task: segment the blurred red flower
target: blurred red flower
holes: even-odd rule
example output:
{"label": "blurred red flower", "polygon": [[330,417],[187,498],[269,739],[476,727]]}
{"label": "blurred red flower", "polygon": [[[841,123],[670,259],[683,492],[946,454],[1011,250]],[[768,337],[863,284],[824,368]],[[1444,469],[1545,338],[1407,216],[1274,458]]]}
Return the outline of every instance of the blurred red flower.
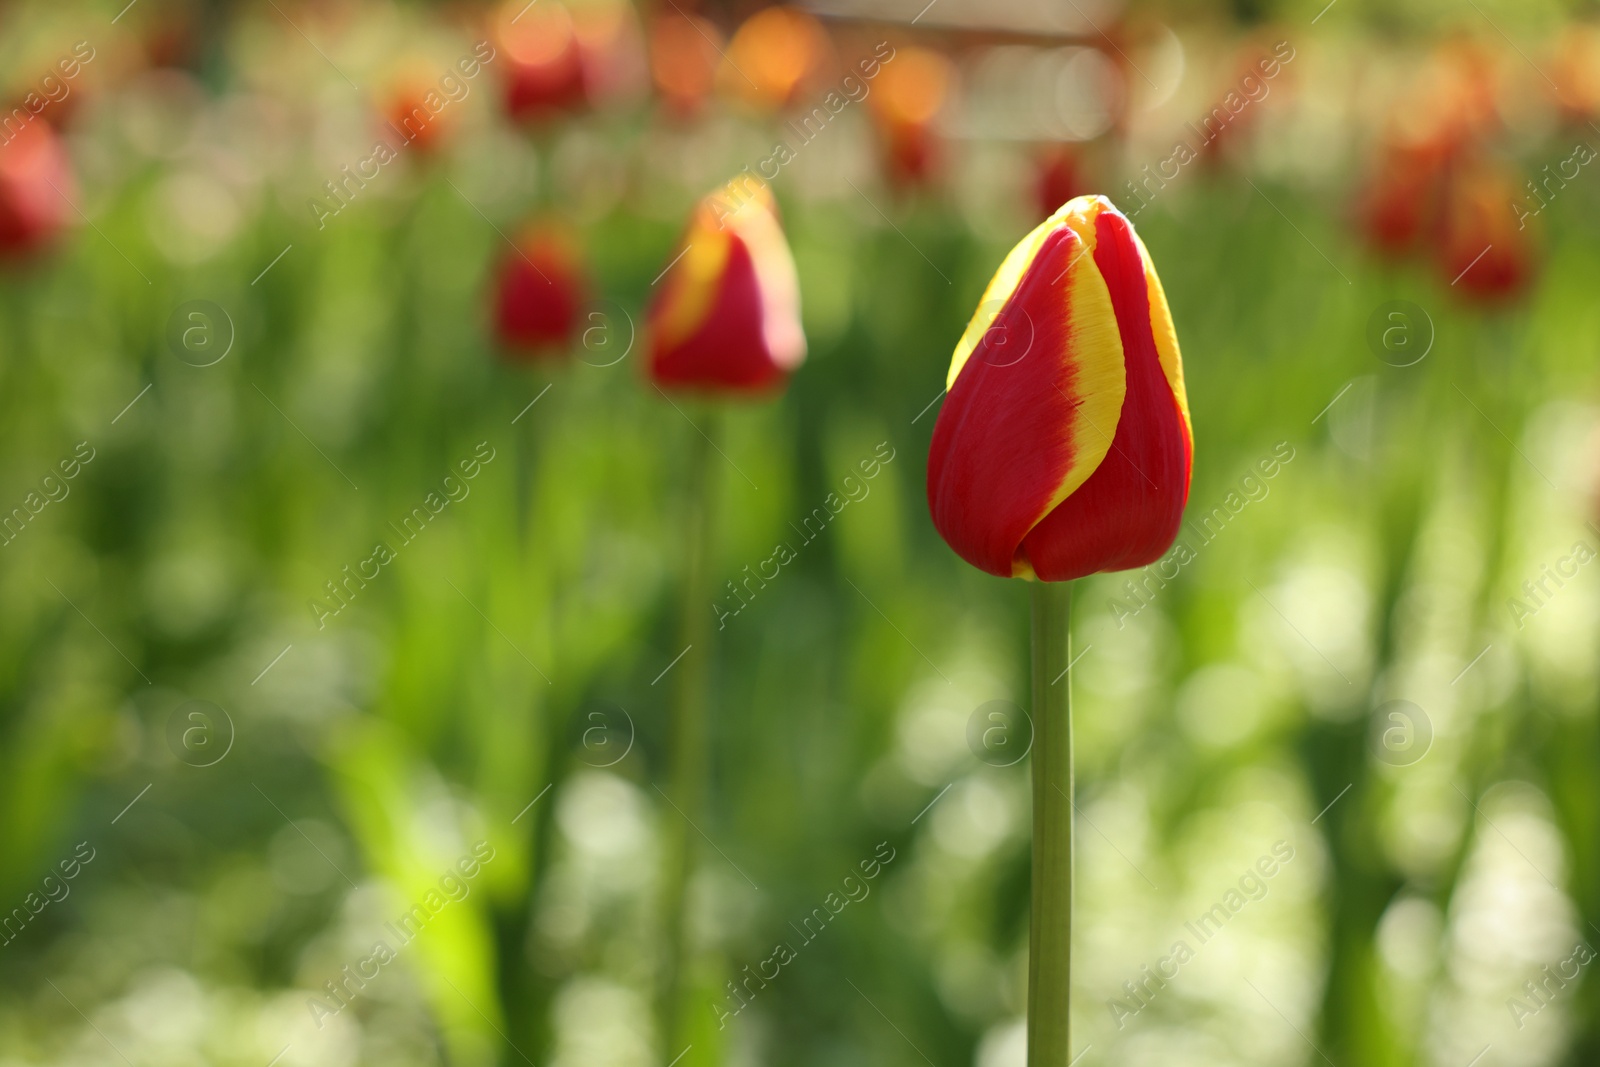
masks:
{"label": "blurred red flower", "polygon": [[69,160],[58,134],[45,121],[33,120],[12,134],[8,127],[0,144],[0,255],[9,258],[24,256],[45,246],[64,227],[70,208],[69,199],[76,191]]}
{"label": "blurred red flower", "polygon": [[515,0],[501,9],[495,28],[496,43],[504,56],[505,100],[507,113],[516,120],[536,122],[603,103],[610,98],[629,91],[642,64],[637,20],[632,6],[619,0],[589,0],[565,5],[558,0],[543,0],[531,5]]}
{"label": "blurred red flower", "polygon": [[1072,145],[1059,144],[1047,147],[1037,156],[1033,182],[1038,218],[1046,219],[1053,215],[1062,205],[1088,191],[1083,160],[1078,149]]}
{"label": "blurred red flower", "polygon": [[885,163],[890,183],[902,190],[932,184],[943,166],[944,145],[934,125],[951,92],[954,78],[953,64],[941,53],[916,46],[902,46],[883,64],[868,102],[884,145]]}
{"label": "blurred red flower", "polygon": [[522,12],[516,19],[501,26],[498,43],[505,57],[506,111],[513,119],[532,120],[547,118],[560,112],[579,109],[585,102],[583,66],[570,12],[563,5],[546,0]]}
{"label": "blurred red flower", "polygon": [[779,222],[769,187],[753,179],[740,178],[702,200],[695,208],[678,252],[659,283],[662,288],[647,311],[650,340],[649,374],[656,385],[720,393],[762,393],[780,387],[805,357],[805,341],[799,315],[799,289],[794,261]]}
{"label": "blurred red flower", "polygon": [[525,361],[565,355],[578,327],[588,287],[576,237],[563,227],[549,223],[536,223],[525,228],[514,249],[501,260],[497,274],[495,316],[497,336],[505,353],[514,360]]}
{"label": "blurred red flower", "polygon": [[401,78],[393,85],[383,102],[382,113],[387,124],[400,134],[406,144],[424,155],[432,154],[446,139],[454,123],[455,113],[447,108],[434,113],[427,106],[427,98],[431,93],[436,100],[440,98],[438,86],[419,76],[412,75]]}
{"label": "blurred red flower", "polygon": [[1438,140],[1410,143],[1390,139],[1383,144],[1373,172],[1358,194],[1357,212],[1363,234],[1377,250],[1391,257],[1399,257],[1415,249],[1436,229],[1449,155],[1447,147]]}
{"label": "blurred red flower", "polygon": [[1528,231],[1519,225],[1511,206],[1520,194],[1514,178],[1501,166],[1481,162],[1464,169],[1447,183],[1436,255],[1438,266],[1453,287],[1482,300],[1503,300],[1517,296],[1526,288],[1534,273],[1533,247]]}

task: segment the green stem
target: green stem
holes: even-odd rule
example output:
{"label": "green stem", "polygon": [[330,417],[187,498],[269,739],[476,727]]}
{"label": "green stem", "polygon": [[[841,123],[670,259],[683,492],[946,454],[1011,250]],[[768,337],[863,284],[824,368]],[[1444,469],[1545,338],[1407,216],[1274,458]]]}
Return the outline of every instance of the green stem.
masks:
{"label": "green stem", "polygon": [[1027,1067],[1065,1067],[1070,1061],[1069,1019],[1073,861],[1073,771],[1070,682],[1069,678],[1071,583],[1034,582],[1032,586],[1032,699],[1033,709],[1032,788],[1033,820],[1027,1040]]}
{"label": "green stem", "polygon": [[714,531],[713,437],[718,432],[715,414],[709,414],[703,433],[694,435],[685,530],[685,569],[679,639],[684,656],[674,669],[674,696],[669,727],[669,778],[672,803],[682,810],[683,817],[668,815],[663,895],[664,948],[658,1010],[663,1052],[669,1061],[679,1050],[682,991],[687,965],[685,943],[685,899],[694,857],[694,833],[689,820],[698,820],[705,804],[708,757],[708,699],[710,596],[707,586]]}

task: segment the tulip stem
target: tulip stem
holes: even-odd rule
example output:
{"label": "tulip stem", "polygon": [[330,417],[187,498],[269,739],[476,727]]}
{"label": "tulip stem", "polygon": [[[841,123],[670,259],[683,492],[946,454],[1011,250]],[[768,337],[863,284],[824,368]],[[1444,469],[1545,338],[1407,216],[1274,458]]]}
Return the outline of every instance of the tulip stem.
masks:
{"label": "tulip stem", "polygon": [[1036,581],[1032,588],[1032,694],[1034,735],[1031,766],[1033,811],[1027,1038],[1027,1067],[1067,1067],[1071,1059],[1069,1028],[1071,934],[1073,879],[1073,770],[1071,714],[1070,639],[1071,583]]}
{"label": "tulip stem", "polygon": [[670,800],[680,811],[666,814],[665,857],[662,893],[664,940],[658,1005],[660,1034],[667,1060],[679,1052],[682,991],[688,966],[685,927],[686,895],[694,860],[694,834],[689,820],[699,821],[705,802],[708,759],[708,689],[711,600],[707,585],[714,540],[715,493],[713,460],[716,450],[713,440],[718,431],[716,413],[708,411],[702,432],[694,435],[685,515],[684,570],[679,638],[682,658],[671,670],[675,674],[668,735]]}

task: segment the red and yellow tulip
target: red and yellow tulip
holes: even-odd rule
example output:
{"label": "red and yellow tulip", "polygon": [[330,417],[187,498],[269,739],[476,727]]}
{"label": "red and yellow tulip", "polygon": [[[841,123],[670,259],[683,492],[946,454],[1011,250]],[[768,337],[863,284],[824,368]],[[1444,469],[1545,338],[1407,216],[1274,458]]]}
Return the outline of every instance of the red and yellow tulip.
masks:
{"label": "red and yellow tulip", "polygon": [[799,291],[796,269],[768,186],[742,177],[702,200],[694,212],[679,249],[659,284],[661,289],[649,309],[650,351],[649,374],[662,387],[696,389],[709,392],[758,393],[780,386],[805,357],[805,342],[799,315]]}
{"label": "red and yellow tulip", "polygon": [[1162,557],[1176,536],[1189,491],[1193,441],[1178,344],[1165,296],[1149,255],[1129,221],[1102,196],[1071,200],[1020,242],[1003,261],[956,348],[947,379],[948,393],[932,434],[927,485],[934,526],[960,557],[990,574],[1055,581],[1146,565]]}

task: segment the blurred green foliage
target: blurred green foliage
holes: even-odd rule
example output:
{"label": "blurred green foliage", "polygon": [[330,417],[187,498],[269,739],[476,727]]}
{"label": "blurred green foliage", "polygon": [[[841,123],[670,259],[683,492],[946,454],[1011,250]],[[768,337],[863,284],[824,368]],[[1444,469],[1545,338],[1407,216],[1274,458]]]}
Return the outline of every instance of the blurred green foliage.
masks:
{"label": "blurred green foliage", "polygon": [[[0,1064],[662,1064],[648,1008],[658,959],[657,863],[666,825],[687,817],[662,790],[688,462],[699,426],[722,420],[715,584],[739,580],[885,441],[894,454],[856,500],[701,650],[714,671],[712,776],[691,895],[695,1001],[684,1064],[1015,1064],[1026,972],[1027,762],[992,767],[967,746],[969,719],[988,700],[1026,700],[1025,589],[963,566],[932,533],[923,500],[924,456],[949,353],[994,266],[1029,223],[1017,209],[965,214],[935,197],[898,201],[876,184],[817,193],[799,170],[777,187],[800,274],[811,356],[781,400],[719,412],[659,396],[639,375],[641,312],[692,199],[764,142],[752,124],[718,120],[695,132],[604,117],[528,141],[481,110],[453,152],[406,164],[320,231],[301,207],[341,155],[298,151],[296,126],[241,90],[213,99],[169,71],[92,102],[73,134],[88,220],[50,255],[0,277],[0,506],[11,508],[85,441],[94,458],[0,550],[0,909],[23,908],[0,948]],[[1467,1064],[1589,1064],[1600,1055],[1600,996],[1586,974],[1536,1001],[1524,988],[1592,938],[1600,911],[1594,573],[1546,585],[1531,619],[1511,605],[1593,529],[1599,192],[1577,184],[1551,207],[1540,283],[1523,304],[1498,311],[1465,306],[1447,283],[1370,259],[1349,238],[1333,193],[1209,172],[1188,179],[1138,220],[1164,281],[1184,350],[1197,445],[1192,511],[1223,507],[1266,456],[1291,456],[1143,607],[1115,574],[1082,582],[1076,599],[1080,870],[1076,1026],[1093,1062]],[[537,206],[573,216],[594,269],[593,332],[564,364],[510,365],[488,337],[486,291],[512,225]],[[1296,857],[1164,988],[1133,984],[1278,840]],[[1432,346],[1419,364],[1396,368],[1367,346],[1369,318],[1398,298],[1425,309]],[[482,841],[495,857],[403,948],[386,931]],[[203,368],[172,344],[175,309],[199,299],[223,309],[203,323],[232,349]],[[492,454],[476,478],[407,544],[392,529],[468,458]],[[796,927],[882,848],[892,853],[865,895],[811,939]],[[782,941],[798,951],[725,1029],[716,1005]],[[397,554],[333,616],[310,606],[380,541]],[[1432,743],[1418,760],[1387,745],[1391,699],[1419,707]],[[399,951],[340,1008],[326,989],[382,938]],[[835,151],[853,166],[868,158],[846,129]]]}

